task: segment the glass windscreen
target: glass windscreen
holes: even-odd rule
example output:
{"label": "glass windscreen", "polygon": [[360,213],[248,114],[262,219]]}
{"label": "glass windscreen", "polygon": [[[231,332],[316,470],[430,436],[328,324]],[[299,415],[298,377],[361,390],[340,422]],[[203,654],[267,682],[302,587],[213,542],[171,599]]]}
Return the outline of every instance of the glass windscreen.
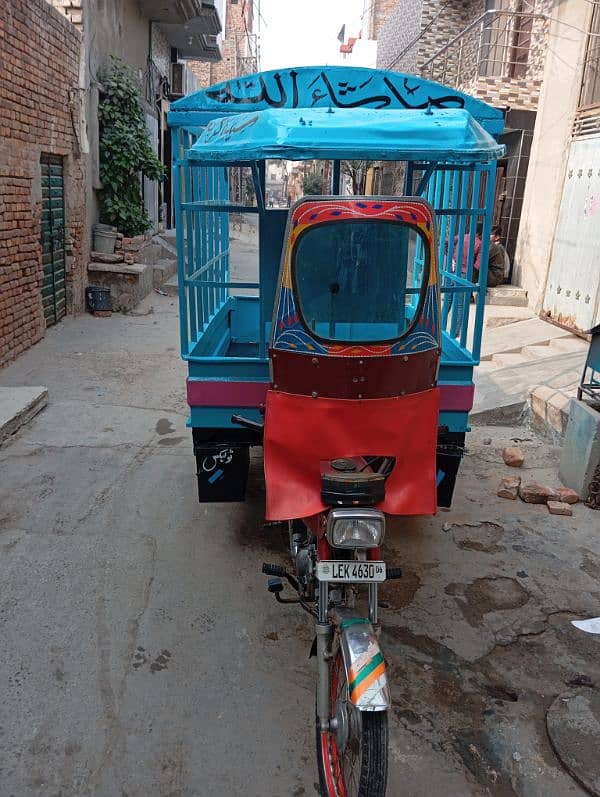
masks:
{"label": "glass windscreen", "polygon": [[429,254],[426,250],[427,244],[415,227],[404,223],[376,220],[353,220],[319,224],[309,228],[300,237],[295,247],[293,264],[295,288],[304,324],[315,336],[326,340],[344,342],[371,342],[392,340],[403,336],[413,324],[428,277]]}

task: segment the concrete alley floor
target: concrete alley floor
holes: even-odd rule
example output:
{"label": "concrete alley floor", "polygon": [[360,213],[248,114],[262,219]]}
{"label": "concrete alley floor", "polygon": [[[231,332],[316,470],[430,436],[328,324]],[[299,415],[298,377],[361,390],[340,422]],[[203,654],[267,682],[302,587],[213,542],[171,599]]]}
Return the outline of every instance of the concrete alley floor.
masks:
{"label": "concrete alley floor", "polygon": [[[35,419],[0,448],[0,677],[3,689],[0,713],[0,796],[100,797],[283,797],[315,794],[314,705],[314,660],[308,660],[312,623],[298,608],[278,606],[266,590],[261,561],[287,562],[285,537],[277,527],[263,527],[263,489],[259,452],[254,453],[248,500],[245,504],[198,505],[190,432],[186,429],[185,368],[179,357],[176,299],[152,294],[133,315],[99,319],[87,316],[64,320],[14,364],[0,372],[0,385],[47,385],[50,403]],[[498,480],[509,473],[500,456],[501,447],[516,437],[527,456],[521,477],[557,482],[558,451],[523,428],[478,427],[470,436],[453,510],[429,519],[397,520],[389,524],[385,553],[387,562],[404,566],[405,578],[382,587],[382,642],[392,681],[389,796],[413,797],[491,795],[562,797],[585,794],[560,764],[547,738],[545,713],[559,694],[600,682],[600,639],[575,630],[569,620],[600,614],[600,517],[578,504],[572,518],[550,516],[546,508],[496,498]]]}

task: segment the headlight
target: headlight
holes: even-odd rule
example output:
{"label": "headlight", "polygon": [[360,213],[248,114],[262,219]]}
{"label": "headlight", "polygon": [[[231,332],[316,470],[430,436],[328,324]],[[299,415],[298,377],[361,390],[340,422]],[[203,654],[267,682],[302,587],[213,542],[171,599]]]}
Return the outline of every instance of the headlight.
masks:
{"label": "headlight", "polygon": [[369,509],[332,509],[329,514],[327,530],[327,538],[332,547],[347,548],[374,548],[379,546],[384,537],[385,525],[385,517],[381,511]]}

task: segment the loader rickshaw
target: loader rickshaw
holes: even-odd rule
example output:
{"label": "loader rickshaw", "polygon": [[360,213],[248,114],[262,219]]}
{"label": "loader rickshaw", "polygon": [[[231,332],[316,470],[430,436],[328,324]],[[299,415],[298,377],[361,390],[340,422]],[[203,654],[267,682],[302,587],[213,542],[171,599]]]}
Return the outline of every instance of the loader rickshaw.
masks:
{"label": "loader rickshaw", "polygon": [[[504,126],[501,112],[453,89],[410,75],[345,67],[308,67],[244,76],[176,101],[168,117],[172,130],[182,355],[188,364],[187,394],[201,501],[244,500],[250,446],[263,446],[267,520],[288,523],[291,566],[264,563],[269,589],[279,601],[295,601],[315,618],[316,744],[321,792],[329,797],[384,795],[387,776],[387,717],[391,696],[378,633],[378,585],[401,576],[400,563],[386,563],[380,554],[388,516],[430,515],[451,503],[474,395],[473,369],[479,361],[496,162],[504,148],[496,141]],[[266,176],[272,161],[318,163],[323,195],[302,197],[288,209],[266,207]],[[254,280],[232,267],[228,214],[257,216],[258,266]],[[343,171],[346,162],[361,163],[372,175],[390,169],[404,181],[401,190],[349,195]],[[482,225],[479,274],[474,267],[477,226]]]}

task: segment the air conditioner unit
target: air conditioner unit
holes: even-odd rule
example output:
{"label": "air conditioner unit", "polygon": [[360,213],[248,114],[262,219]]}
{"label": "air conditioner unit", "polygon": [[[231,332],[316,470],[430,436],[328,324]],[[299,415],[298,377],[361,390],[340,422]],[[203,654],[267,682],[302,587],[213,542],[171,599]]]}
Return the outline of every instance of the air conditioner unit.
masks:
{"label": "air conditioner unit", "polygon": [[185,65],[182,63],[171,63],[170,88],[170,98],[177,98],[185,96]]}

